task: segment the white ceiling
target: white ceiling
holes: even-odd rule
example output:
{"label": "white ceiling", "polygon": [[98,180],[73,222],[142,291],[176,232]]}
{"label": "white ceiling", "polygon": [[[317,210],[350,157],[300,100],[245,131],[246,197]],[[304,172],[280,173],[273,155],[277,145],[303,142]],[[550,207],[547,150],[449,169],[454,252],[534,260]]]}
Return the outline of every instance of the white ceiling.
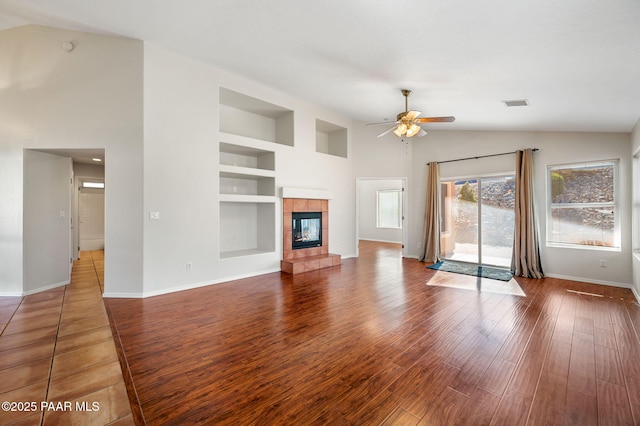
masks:
{"label": "white ceiling", "polygon": [[[35,149],[38,151],[60,156],[72,158],[75,163],[91,164],[97,166],[104,166],[105,158],[105,153],[104,149]],[[93,160],[95,159],[99,159],[101,161]]]}
{"label": "white ceiling", "polygon": [[[640,0],[468,0],[448,1],[426,0],[189,0],[0,0],[0,29],[31,23],[131,37],[169,48],[368,123],[392,119],[405,108],[400,88],[413,89],[408,107],[422,111],[424,116],[456,115],[456,122],[424,125],[428,128],[630,132],[640,116]],[[501,100],[528,99],[530,107],[505,108]]]}

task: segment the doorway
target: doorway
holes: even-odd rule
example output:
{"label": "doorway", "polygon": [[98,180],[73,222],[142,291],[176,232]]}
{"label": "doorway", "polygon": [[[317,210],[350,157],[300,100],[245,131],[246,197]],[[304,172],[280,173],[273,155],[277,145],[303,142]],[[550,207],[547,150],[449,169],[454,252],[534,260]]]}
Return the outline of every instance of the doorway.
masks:
{"label": "doorway", "polygon": [[441,250],[443,259],[510,268],[512,252],[515,221],[514,202],[515,178],[513,174],[506,175],[441,180]]}
{"label": "doorway", "polygon": [[387,178],[356,178],[356,256],[359,256],[359,241],[364,240],[396,244],[402,249],[402,255],[405,256],[405,242],[407,238],[407,214],[406,186],[407,178],[403,177],[391,177]]}
{"label": "doorway", "polygon": [[79,251],[91,251],[104,249],[104,213],[105,209],[104,192],[104,180],[92,178],[79,178],[80,183],[78,193],[78,243]]}

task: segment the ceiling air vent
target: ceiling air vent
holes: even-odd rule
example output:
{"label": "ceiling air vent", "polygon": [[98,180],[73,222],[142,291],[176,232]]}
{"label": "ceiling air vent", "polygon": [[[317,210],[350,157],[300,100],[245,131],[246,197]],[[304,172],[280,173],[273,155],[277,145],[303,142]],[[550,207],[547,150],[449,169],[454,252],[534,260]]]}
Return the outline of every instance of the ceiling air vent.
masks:
{"label": "ceiling air vent", "polygon": [[507,100],[501,101],[508,107],[518,107],[529,106],[528,100],[524,99],[520,100]]}

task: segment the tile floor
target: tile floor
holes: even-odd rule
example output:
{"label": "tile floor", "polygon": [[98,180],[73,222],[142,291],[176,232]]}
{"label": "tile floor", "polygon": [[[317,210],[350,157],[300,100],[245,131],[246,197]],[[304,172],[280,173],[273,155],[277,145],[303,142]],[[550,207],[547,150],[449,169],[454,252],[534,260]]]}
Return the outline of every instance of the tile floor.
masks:
{"label": "tile floor", "polygon": [[0,411],[0,425],[51,425],[70,424],[93,425],[134,425],[133,418],[109,322],[102,298],[102,284],[104,256],[102,251],[81,252],[81,259],[74,263],[71,284],[25,297],[0,297],[0,402],[35,403],[35,411]]}

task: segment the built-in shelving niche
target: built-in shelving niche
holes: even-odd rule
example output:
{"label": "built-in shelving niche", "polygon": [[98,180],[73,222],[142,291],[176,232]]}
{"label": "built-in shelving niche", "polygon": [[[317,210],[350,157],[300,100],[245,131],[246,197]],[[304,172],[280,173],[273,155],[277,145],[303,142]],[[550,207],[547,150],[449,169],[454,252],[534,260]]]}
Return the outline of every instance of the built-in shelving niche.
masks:
{"label": "built-in shelving niche", "polygon": [[294,146],[294,112],[283,107],[224,88],[219,89],[220,131],[233,134],[290,146]]}
{"label": "built-in shelving niche", "polygon": [[220,202],[220,255],[221,259],[275,252],[275,203],[271,202],[260,203],[256,202]]}
{"label": "built-in shelving niche", "polygon": [[219,172],[220,244],[220,259],[226,259],[263,254],[274,254],[276,249],[276,204],[278,200],[275,183],[276,175],[276,144],[293,146],[293,111],[275,105],[225,88],[220,88],[220,106]]}
{"label": "built-in shelving niche", "polygon": [[275,196],[275,153],[250,147],[220,142],[220,163],[219,168],[220,184],[219,191],[221,195]]}
{"label": "built-in shelving niche", "polygon": [[343,127],[324,121],[316,119],[316,152],[347,158],[348,154],[347,129]]}

